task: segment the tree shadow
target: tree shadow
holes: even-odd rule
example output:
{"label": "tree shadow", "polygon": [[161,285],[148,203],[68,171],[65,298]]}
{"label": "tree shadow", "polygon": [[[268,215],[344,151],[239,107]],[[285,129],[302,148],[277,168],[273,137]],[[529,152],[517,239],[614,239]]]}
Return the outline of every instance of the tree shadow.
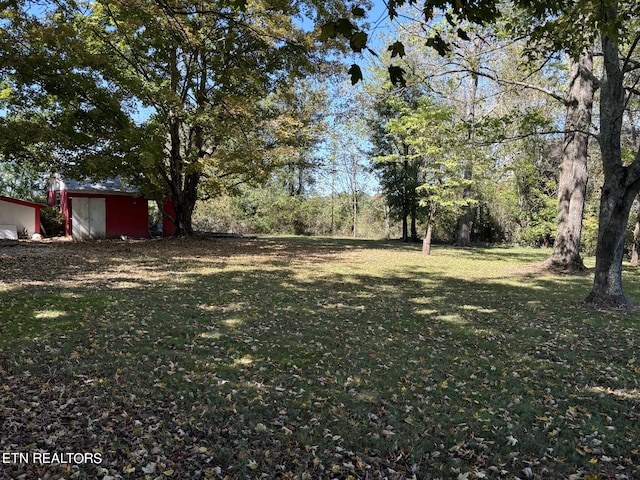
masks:
{"label": "tree shadow", "polygon": [[[626,420],[636,415],[633,350],[638,325],[630,317],[584,310],[571,301],[589,291],[588,279],[521,273],[469,280],[434,268],[433,262],[416,261],[412,268],[387,268],[385,274],[329,268],[348,249],[412,251],[412,246],[328,239],[303,241],[270,239],[190,242],[187,250],[179,240],[145,244],[99,245],[59,256],[65,260],[40,266],[40,271],[11,269],[12,289],[0,292],[4,308],[0,314],[0,337],[5,339],[0,365],[19,393],[29,386],[33,409],[43,420],[20,422],[5,435],[4,443],[52,448],[41,435],[47,419],[71,398],[90,411],[91,431],[67,418],[59,420],[71,435],[57,439],[56,449],[108,446],[108,468],[132,465],[130,451],[161,449],[177,475],[219,464],[235,477],[252,471],[246,458],[258,458],[264,471],[275,473],[275,464],[294,472],[314,471],[315,457],[326,464],[340,454],[341,464],[375,463],[409,476],[414,467],[427,476],[498,464],[515,475],[526,467],[543,476],[543,467],[561,473],[576,470],[603,473],[607,467],[575,452],[583,443],[592,450],[593,431],[607,432],[608,457],[624,457],[632,433]],[[500,258],[500,249],[456,249],[454,254]],[[21,408],[17,399],[4,405],[1,417],[15,417],[9,409]],[[504,447],[510,437],[518,440],[518,455]],[[52,279],[47,289],[33,281],[37,275]],[[45,385],[58,387],[57,398]],[[68,268],[61,276],[54,276],[60,267]],[[202,447],[216,454],[201,455]],[[148,466],[142,458],[134,467]],[[537,466],[530,459],[545,459]]]}

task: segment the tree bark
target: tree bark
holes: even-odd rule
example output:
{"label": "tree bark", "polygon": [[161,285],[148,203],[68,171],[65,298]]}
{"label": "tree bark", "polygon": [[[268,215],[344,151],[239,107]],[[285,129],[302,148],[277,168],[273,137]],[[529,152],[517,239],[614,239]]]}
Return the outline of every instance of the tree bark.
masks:
{"label": "tree bark", "polygon": [[567,102],[564,139],[558,189],[558,224],[553,253],[547,262],[553,267],[561,269],[569,273],[583,270],[584,266],[580,253],[582,223],[588,175],[587,165],[588,159],[589,130],[591,124],[593,101],[597,85],[593,76],[593,55],[591,50],[584,52],[577,63],[572,66]]}
{"label": "tree bark", "polygon": [[426,232],[425,236],[423,240],[422,253],[427,256],[429,256],[431,252],[431,246],[433,225],[435,218],[435,206],[432,205],[428,220]]}
{"label": "tree bark", "polygon": [[423,240],[422,254],[429,256],[431,252],[431,245],[432,229],[432,225],[430,221],[427,227],[425,238]]}
{"label": "tree bark", "polygon": [[[190,135],[185,134],[189,130],[185,123],[183,113],[177,109],[169,111],[169,164],[168,168],[169,174],[165,178],[170,188],[175,214],[174,223],[176,227],[175,236],[189,236],[194,234],[192,222],[193,213],[198,197],[198,188],[202,175],[198,169],[190,171],[188,160],[191,154],[199,159],[210,153],[206,151],[203,127],[197,123],[191,126]],[[207,102],[206,91],[207,60],[204,52],[201,52],[201,65],[203,66],[197,86],[196,97],[198,108],[200,108]],[[169,56],[171,89],[177,95],[180,88],[180,76],[176,49],[172,49]]]}
{"label": "tree bark", "polygon": [[403,200],[402,224],[402,242],[408,242],[408,220],[407,205],[407,201],[406,196]]}
{"label": "tree bark", "polygon": [[403,183],[401,187],[402,189],[402,241],[406,243],[409,241],[409,235],[408,224],[410,205],[409,193],[408,178],[408,161],[407,157],[409,153],[409,145],[405,144],[404,143],[403,150],[405,157],[403,161],[403,168],[402,175]]}
{"label": "tree bark", "polygon": [[607,180],[603,188],[600,206],[598,241],[596,251],[596,265],[593,288],[587,298],[588,302],[606,306],[617,307],[624,306],[629,303],[623,293],[622,284],[622,265],[624,250],[624,243],[628,220],[632,204],[638,190],[637,186],[632,188],[624,185],[624,169],[620,169],[621,174]]}
{"label": "tree bark", "polygon": [[[622,283],[622,266],[626,228],[632,204],[640,189],[640,151],[631,165],[624,166],[622,162],[621,143],[622,122],[625,106],[625,93],[623,83],[623,73],[619,60],[619,49],[617,39],[603,32],[602,37],[602,47],[604,66],[604,73],[601,86],[600,107],[600,145],[603,164],[604,182],[601,196],[595,273],[593,287],[587,298],[587,302],[613,307],[627,306],[629,302],[623,294]],[[604,13],[604,25],[613,24],[617,19],[617,3],[612,3]]]}
{"label": "tree bark", "polygon": [[640,225],[640,210],[639,208],[636,218],[636,220],[633,232],[633,240],[631,258],[631,264],[637,267],[639,263],[639,259]]}
{"label": "tree bark", "polygon": [[417,208],[418,204],[414,188],[411,198],[411,238],[412,242],[418,241],[417,222]]}

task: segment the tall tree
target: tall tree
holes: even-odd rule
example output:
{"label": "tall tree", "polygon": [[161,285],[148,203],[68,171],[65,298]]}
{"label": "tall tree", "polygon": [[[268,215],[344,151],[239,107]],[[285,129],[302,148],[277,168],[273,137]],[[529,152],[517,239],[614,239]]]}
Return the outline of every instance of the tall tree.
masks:
{"label": "tall tree", "polygon": [[[459,194],[468,181],[463,178],[461,156],[465,152],[464,138],[460,138],[460,131],[455,127],[453,111],[425,96],[419,99],[415,107],[407,106],[400,108],[398,117],[389,120],[385,127],[389,135],[401,136],[409,147],[409,154],[405,157],[410,161],[418,160],[420,179],[420,186],[416,189],[420,199],[420,204],[427,208],[426,231],[423,240],[423,254],[430,255],[432,232],[437,216],[446,211],[457,212],[472,201],[468,198],[461,198]],[[400,153],[393,153],[379,158],[380,161],[393,162],[403,158]]]}
{"label": "tall tree", "polygon": [[372,94],[374,115],[370,117],[368,122],[374,148],[374,152],[378,159],[373,165],[390,209],[390,214],[396,219],[400,219],[402,226],[402,241],[417,240],[417,222],[419,214],[419,197],[417,190],[420,185],[421,157],[414,156],[407,138],[398,133],[393,134],[386,129],[387,122],[398,118],[403,109],[417,107],[420,93],[416,87],[408,86],[400,90],[392,87],[389,82],[384,82],[383,90]]}
{"label": "tall tree", "polygon": [[638,93],[635,89],[636,79],[625,91],[625,79],[638,67],[633,57],[640,42],[640,35],[637,29],[637,20],[640,15],[640,5],[627,5],[614,1],[600,3],[594,6],[601,24],[600,32],[604,71],[601,81],[600,122],[599,138],[603,164],[604,180],[600,204],[599,225],[594,285],[587,299],[595,303],[616,306],[621,306],[629,304],[622,290],[622,265],[625,235],[631,207],[640,189],[640,149],[631,164],[625,164],[622,157],[621,138],[624,113],[629,97]]}
{"label": "tall tree", "polygon": [[[313,0],[292,4],[285,2],[241,1],[178,2],[159,0],[98,0],[81,4],[63,1],[49,4],[28,22],[19,16],[30,11],[28,7],[17,6],[8,22],[13,36],[2,39],[7,51],[18,45],[19,54],[0,60],[0,69],[9,73],[13,83],[21,85],[22,104],[11,98],[11,120],[0,125],[7,133],[2,150],[23,156],[38,143],[42,152],[53,152],[46,165],[55,166],[75,176],[86,175],[96,178],[117,175],[128,176],[149,195],[171,196],[175,210],[175,221],[179,235],[192,233],[191,217],[196,200],[205,194],[213,194],[244,181],[267,179],[270,168],[285,158],[290,144],[298,141],[283,102],[275,102],[270,98],[286,90],[297,78],[319,71],[328,73],[319,51],[329,49],[314,40],[315,34],[302,28],[307,15],[319,22],[329,14],[349,14],[343,2],[334,2],[328,7]],[[37,136],[16,135],[25,123]],[[5,83],[2,88],[2,99],[9,97]]]}
{"label": "tall tree", "polygon": [[370,145],[364,140],[366,128],[361,118],[354,117],[355,109],[349,109],[340,113],[337,117],[325,146],[328,154],[328,166],[332,177],[331,182],[332,198],[337,190],[342,193],[341,197],[347,199],[351,220],[351,234],[355,239],[359,234],[359,219],[361,199],[368,189],[370,169],[368,163],[370,151]]}
{"label": "tall tree", "polygon": [[[492,126],[496,121],[496,109],[492,99],[499,93],[494,84],[489,83],[479,72],[486,71],[489,64],[496,64],[505,54],[505,47],[492,30],[486,27],[467,24],[464,38],[460,38],[460,29],[451,27],[446,20],[439,22],[430,30],[408,27],[411,36],[419,38],[421,42],[428,44],[438,37],[449,45],[444,56],[437,55],[432,48],[418,48],[419,56],[414,53],[406,53],[401,64],[405,71],[404,80],[413,85],[412,77],[418,77],[422,89],[430,92],[455,108],[460,129],[464,131],[466,139],[466,152],[459,151],[462,164],[461,173],[464,186],[460,194],[461,198],[469,200],[460,208],[457,220],[455,239],[457,246],[471,246],[479,192],[477,188],[483,173],[489,169],[489,158],[487,145],[497,133]],[[405,42],[411,44],[412,50],[416,48],[414,38]]]}
{"label": "tall tree", "polygon": [[562,151],[558,189],[558,222],[553,251],[549,261],[552,266],[570,272],[584,270],[581,254],[580,256],[582,224],[588,178],[588,150],[591,126],[592,111],[595,93],[598,83],[593,73],[593,54],[590,48],[580,55],[579,60],[573,63],[571,70],[567,97],[564,101],[566,108],[564,143]]}
{"label": "tall tree", "polygon": [[[480,61],[479,49],[480,45],[483,41],[478,35],[472,35],[469,40],[469,47],[461,56],[462,60],[466,63],[468,71],[466,93],[464,97],[464,120],[466,127],[466,134],[467,140],[470,146],[474,146],[476,139],[477,106],[478,98],[479,77],[477,73],[480,67],[479,63]],[[473,212],[468,201],[462,208],[462,213],[458,220],[457,244],[464,247],[471,245],[471,238],[473,218]],[[473,177],[474,159],[475,147],[468,150],[470,157],[463,159],[463,178],[466,182],[462,194],[462,198],[467,199],[472,198],[471,181]]]}
{"label": "tall tree", "polygon": [[28,170],[33,168],[43,172],[59,164],[63,160],[68,164],[77,164],[81,155],[90,162],[121,154],[118,147],[124,132],[129,132],[133,124],[123,110],[124,99],[120,91],[111,87],[96,70],[106,61],[87,52],[72,25],[70,17],[52,3],[42,4],[26,1],[4,2],[0,15],[0,79],[0,149],[3,159]]}
{"label": "tall tree", "polygon": [[134,157],[129,165],[131,172],[140,172],[145,186],[169,191],[173,202],[178,235],[192,233],[191,218],[195,204],[204,189],[211,193],[242,181],[267,177],[269,169],[279,158],[278,148],[292,138],[277,105],[266,101],[267,94],[285,86],[290,79],[310,71],[314,64],[311,60],[312,38],[295,25],[292,15],[297,12],[286,6],[280,10],[260,1],[244,3],[241,9],[220,1],[179,3],[144,0],[122,3],[117,0],[102,0],[92,4],[89,14],[81,17],[80,30],[88,45],[103,55],[115,58],[121,72],[114,81],[127,91],[131,99],[149,109],[153,113],[142,125],[150,141],[138,147],[145,160],[141,166]]}

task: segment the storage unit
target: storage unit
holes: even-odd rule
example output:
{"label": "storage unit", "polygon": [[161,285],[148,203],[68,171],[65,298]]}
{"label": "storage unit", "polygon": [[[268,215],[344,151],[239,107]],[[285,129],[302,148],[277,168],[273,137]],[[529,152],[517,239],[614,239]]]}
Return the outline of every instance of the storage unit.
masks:
{"label": "storage unit", "polygon": [[104,239],[119,238],[125,236],[129,238],[146,238],[150,237],[149,228],[149,216],[148,199],[119,179],[115,179],[102,182],[92,182],[88,180],[82,182],[63,180],[56,178],[49,181],[48,202],[50,206],[58,206],[65,217],[65,234],[72,236],[74,240]]}
{"label": "storage unit", "polygon": [[4,196],[0,196],[0,238],[17,239],[19,235],[25,233],[29,236],[40,233],[40,210],[47,206],[42,204],[12,198]]}

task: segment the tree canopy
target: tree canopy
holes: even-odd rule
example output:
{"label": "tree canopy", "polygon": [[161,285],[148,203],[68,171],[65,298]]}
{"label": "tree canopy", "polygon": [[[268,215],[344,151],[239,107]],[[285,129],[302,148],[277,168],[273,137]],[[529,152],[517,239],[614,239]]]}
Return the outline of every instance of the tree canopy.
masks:
{"label": "tree canopy", "polygon": [[[40,152],[47,151],[46,165],[72,174],[99,178],[119,174],[131,177],[148,195],[172,197],[178,233],[191,233],[191,215],[197,199],[249,181],[263,179],[286,152],[302,146],[300,136],[293,133],[306,121],[284,100],[299,88],[298,79],[321,72],[330,73],[331,63],[318,54],[329,49],[302,27],[302,20],[309,15],[319,18],[346,12],[337,2],[329,8],[308,3],[236,2],[215,1],[190,3],[144,0],[129,2],[107,0],[82,3],[61,3],[42,14],[20,16],[29,10],[28,5],[12,5],[13,16],[6,15],[7,30],[25,52],[17,51],[4,67],[7,78],[2,94],[10,107],[3,121],[5,153],[26,158],[26,153],[40,146],[31,157],[43,160]],[[31,135],[13,135],[13,131],[36,130],[38,141]]]}
{"label": "tree canopy", "polygon": [[[633,2],[580,0],[549,3],[538,0],[490,1],[390,0],[385,12],[392,21],[410,16],[417,27],[405,38],[393,39],[378,53],[366,24],[369,5],[349,2],[234,0],[179,2],[171,0],[103,0],[84,2],[62,1],[42,4],[16,0],[3,2],[1,16],[0,153],[7,164],[97,178],[125,174],[152,198],[172,197],[178,234],[191,234],[195,201],[236,189],[239,185],[272,181],[274,168],[282,178],[297,171],[301,180],[314,144],[321,144],[317,114],[303,107],[310,99],[308,86],[314,78],[327,77],[340,69],[339,54],[352,51],[345,69],[353,84],[367,79],[359,63],[367,53],[384,60],[392,88],[408,88],[415,64],[409,61],[417,41],[448,60],[442,84],[451,92],[465,81],[464,102],[452,98],[447,108],[457,103],[455,128],[433,133],[422,109],[428,97],[440,104],[443,94],[434,90],[435,82],[422,80],[428,92],[406,112],[398,112],[379,130],[380,138],[402,137],[402,151],[380,153],[417,159],[428,145],[444,145],[433,157],[440,161],[455,158],[459,169],[435,181],[427,181],[433,161],[422,163],[416,171],[423,197],[439,197],[429,189],[442,182],[457,182],[457,190],[467,204],[481,204],[489,195],[471,188],[472,183],[483,182],[506,165],[481,164],[480,176],[473,170],[478,158],[498,157],[501,147],[494,141],[527,126],[528,132],[519,131],[520,140],[531,136],[532,150],[551,158],[561,134],[566,144],[580,136],[579,152],[586,164],[589,137],[598,140],[603,185],[599,208],[596,276],[589,301],[610,305],[627,304],[622,292],[621,267],[629,213],[640,188],[640,149],[622,144],[626,127],[635,128],[632,106],[638,93],[638,22],[640,6]],[[563,79],[579,79],[590,86],[584,97],[557,94],[546,84],[533,89],[559,101],[566,109],[566,121],[538,114],[541,110],[519,91],[534,76],[548,77],[565,58],[579,69],[564,68]],[[512,164],[524,191],[546,190],[549,164],[532,159]],[[457,220],[460,239],[469,237],[474,213],[467,207]],[[516,56],[537,67],[509,76],[504,64]],[[434,136],[453,138],[456,134],[464,138],[469,151],[452,153],[455,142],[432,142]],[[579,115],[570,111],[573,100],[582,98]],[[541,125],[547,125],[550,137],[540,141]],[[533,222],[547,222],[537,206]],[[503,67],[484,68],[487,57]],[[507,97],[514,106],[509,113],[502,103]],[[432,79],[436,73],[415,70]],[[589,59],[595,51],[598,68]],[[571,189],[561,178],[560,189]],[[489,80],[502,88],[487,88]]]}

